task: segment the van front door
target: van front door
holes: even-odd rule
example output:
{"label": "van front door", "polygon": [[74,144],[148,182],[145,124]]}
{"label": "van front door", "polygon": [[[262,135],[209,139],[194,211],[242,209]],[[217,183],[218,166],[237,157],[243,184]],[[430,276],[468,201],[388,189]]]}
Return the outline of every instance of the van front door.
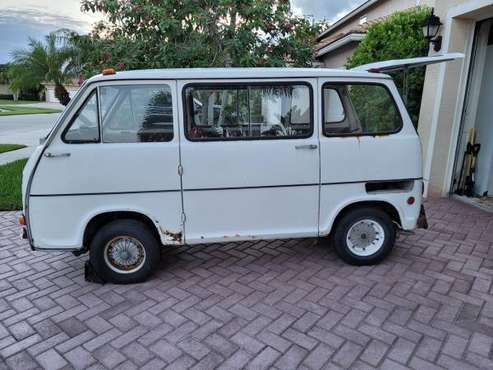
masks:
{"label": "van front door", "polygon": [[318,232],[319,160],[317,130],[313,128],[317,113],[313,108],[313,92],[316,80],[287,80],[283,81],[240,82],[236,81],[216,82],[182,82],[178,87],[182,94],[184,137],[181,143],[181,159],[183,167],[183,191],[186,219],[185,236],[187,242],[238,240],[302,236],[316,236]]}
{"label": "van front door", "polygon": [[164,242],[177,242],[181,233],[181,186],[178,172],[179,156],[179,140],[176,107],[176,83],[172,81],[119,81],[103,82],[97,86],[88,86],[80,99],[81,103],[75,102],[76,110],[62,130],[54,136],[45,151],[35,172],[30,192],[29,211],[35,246],[39,248],[80,248],[85,227],[95,215],[110,212],[134,212],[148,217],[157,227]]}

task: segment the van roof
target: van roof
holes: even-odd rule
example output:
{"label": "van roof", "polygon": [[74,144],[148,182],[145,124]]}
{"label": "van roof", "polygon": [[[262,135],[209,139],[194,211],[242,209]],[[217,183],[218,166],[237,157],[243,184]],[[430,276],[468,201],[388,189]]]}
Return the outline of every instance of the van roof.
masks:
{"label": "van roof", "polygon": [[153,69],[125,71],[116,72],[115,74],[107,75],[99,74],[90,78],[88,82],[104,81],[109,80],[128,80],[151,79],[182,79],[186,80],[191,79],[223,79],[246,78],[306,78],[329,77],[341,77],[384,78],[390,78],[385,74],[351,70],[319,68],[181,68],[179,69]]}

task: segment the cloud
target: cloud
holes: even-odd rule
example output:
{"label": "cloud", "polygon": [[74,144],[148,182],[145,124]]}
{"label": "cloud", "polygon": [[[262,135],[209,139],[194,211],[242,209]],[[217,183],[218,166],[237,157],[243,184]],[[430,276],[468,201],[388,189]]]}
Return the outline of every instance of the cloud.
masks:
{"label": "cloud", "polygon": [[[40,39],[50,32],[62,28],[68,28],[81,33],[89,32],[92,24],[102,19],[102,14],[82,13],[80,9],[80,0],[0,0],[0,64],[8,62],[12,49],[27,47],[29,37]],[[291,0],[292,7],[295,14],[308,16],[312,16],[318,20],[325,19],[332,22],[341,17],[366,0]]]}
{"label": "cloud", "polygon": [[313,16],[315,19],[320,20],[325,19],[330,22],[333,22],[340,18],[367,0],[291,0],[292,7],[295,14],[309,16]]}
{"label": "cloud", "polygon": [[92,23],[96,22],[101,18],[97,17],[91,17],[86,14],[80,14],[80,17],[75,16],[70,12],[66,14],[49,9],[45,10],[41,10],[37,8],[28,8],[11,7],[0,9],[0,64],[8,62],[11,57],[11,53],[14,49],[27,47],[29,37],[40,39],[50,32],[63,28],[67,28],[81,33],[85,33],[89,31]]}

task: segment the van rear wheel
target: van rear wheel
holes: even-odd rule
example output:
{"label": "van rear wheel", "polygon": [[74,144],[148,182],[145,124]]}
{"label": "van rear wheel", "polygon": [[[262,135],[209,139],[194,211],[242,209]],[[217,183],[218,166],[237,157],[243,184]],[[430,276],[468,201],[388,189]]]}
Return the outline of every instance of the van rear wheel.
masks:
{"label": "van rear wheel", "polygon": [[395,227],[391,219],[388,214],[381,210],[373,208],[359,208],[348,212],[341,218],[335,227],[332,242],[338,255],[346,262],[355,265],[372,265],[377,263],[384,259],[390,252],[394,245],[396,234]]}
{"label": "van rear wheel", "polygon": [[136,220],[128,219],[123,220],[115,220],[105,225],[97,232],[90,245],[90,262],[95,271],[104,281],[113,283],[122,284],[136,283],[145,281],[152,273],[159,264],[160,254],[160,250],[158,242],[147,225]]}

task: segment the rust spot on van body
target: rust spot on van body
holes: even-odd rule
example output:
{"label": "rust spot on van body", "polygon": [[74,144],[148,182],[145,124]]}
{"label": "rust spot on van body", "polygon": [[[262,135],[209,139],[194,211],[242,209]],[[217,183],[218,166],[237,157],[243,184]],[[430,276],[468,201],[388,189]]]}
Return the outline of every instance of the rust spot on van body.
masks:
{"label": "rust spot on van body", "polygon": [[164,229],[164,228],[160,226],[160,230],[162,234],[167,236],[171,238],[172,241],[176,241],[180,243],[182,242],[182,232],[180,231],[176,232],[171,230]]}

